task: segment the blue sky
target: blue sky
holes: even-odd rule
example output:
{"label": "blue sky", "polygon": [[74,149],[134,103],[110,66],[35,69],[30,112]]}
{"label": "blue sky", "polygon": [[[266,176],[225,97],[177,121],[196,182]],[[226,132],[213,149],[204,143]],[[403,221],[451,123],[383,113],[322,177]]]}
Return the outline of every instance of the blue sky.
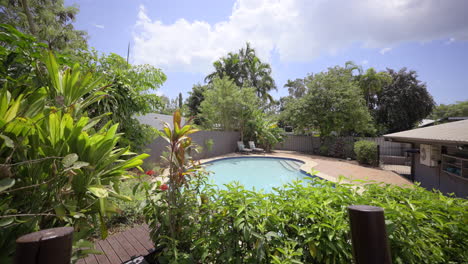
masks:
{"label": "blue sky", "polygon": [[66,5],[77,4],[80,10],[75,24],[76,28],[88,31],[90,45],[100,52],[113,52],[125,57],[128,43],[131,42],[131,62],[137,64],[148,63],[160,68],[167,74],[168,80],[158,91],[172,99],[181,91],[185,96],[195,83],[203,83],[204,76],[212,70],[211,62],[230,51],[237,51],[247,41],[251,42],[261,59],[271,64],[278,91],[272,94],[277,98],[288,94],[283,86],[288,79],[302,78],[308,73],[316,73],[335,65],[341,65],[350,60],[366,68],[373,67],[378,70],[407,68],[417,70],[420,80],[427,83],[428,89],[438,104],[445,104],[468,99],[468,17],[465,13],[468,8],[468,1],[446,0],[391,0],[387,1],[339,0],[326,1],[298,0],[182,0],[162,1],[140,0],[66,0]]}

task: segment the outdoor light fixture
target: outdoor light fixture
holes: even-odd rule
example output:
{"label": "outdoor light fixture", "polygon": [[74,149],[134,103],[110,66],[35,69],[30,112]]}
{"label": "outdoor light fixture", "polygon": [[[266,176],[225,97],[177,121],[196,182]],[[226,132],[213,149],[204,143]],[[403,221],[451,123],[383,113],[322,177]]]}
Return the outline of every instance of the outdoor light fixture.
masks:
{"label": "outdoor light fixture", "polygon": [[457,149],[463,151],[464,150],[468,150],[468,145],[459,145],[458,144]]}

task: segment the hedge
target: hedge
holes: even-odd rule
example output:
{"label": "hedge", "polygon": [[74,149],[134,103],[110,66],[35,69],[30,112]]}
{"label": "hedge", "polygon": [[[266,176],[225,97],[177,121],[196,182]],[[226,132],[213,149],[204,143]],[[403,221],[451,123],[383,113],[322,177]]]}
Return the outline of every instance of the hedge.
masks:
{"label": "hedge", "polygon": [[[404,188],[395,186],[372,184],[361,185],[357,188],[344,184],[336,184],[319,180],[307,185],[297,182],[275,189],[273,193],[265,193],[247,190],[236,184],[228,185],[227,190],[219,190],[212,186],[205,186],[201,192],[187,187],[181,194],[185,197],[184,206],[172,209],[165,207],[166,192],[160,190],[151,198],[157,200],[158,206],[146,206],[145,213],[149,224],[152,229],[152,238],[160,252],[157,257],[161,263],[340,263],[352,263],[352,251],[347,206],[359,204],[378,206],[384,209],[392,256],[394,264],[423,263],[466,263],[468,243],[468,202],[464,199],[445,196],[438,192],[431,192],[417,186]],[[166,223],[168,212],[183,215],[183,227],[178,231],[180,241],[169,241]]]}

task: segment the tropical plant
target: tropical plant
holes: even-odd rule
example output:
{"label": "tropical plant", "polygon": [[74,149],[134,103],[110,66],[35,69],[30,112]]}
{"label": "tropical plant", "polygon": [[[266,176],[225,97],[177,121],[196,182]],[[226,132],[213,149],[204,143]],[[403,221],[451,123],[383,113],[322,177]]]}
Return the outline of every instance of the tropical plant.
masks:
{"label": "tropical plant", "polygon": [[365,73],[357,76],[358,83],[364,97],[369,110],[374,110],[377,106],[378,95],[382,92],[384,86],[389,85],[392,81],[392,77],[386,72],[376,72],[374,68],[369,68]]}
{"label": "tropical plant", "polygon": [[190,239],[192,236],[189,225],[191,221],[194,196],[189,198],[188,195],[195,195],[195,193],[189,193],[192,187],[191,185],[200,172],[200,164],[195,162],[191,159],[190,153],[196,149],[189,135],[198,131],[190,125],[191,120],[185,125],[181,125],[181,116],[180,111],[176,110],[173,115],[173,119],[172,130],[167,123],[160,135],[169,143],[167,155],[162,157],[166,167],[160,173],[167,171],[167,178],[167,182],[158,181],[152,187],[147,183],[142,183],[142,187],[145,189],[147,197],[147,205],[144,209],[146,220],[151,229],[151,236],[157,249],[161,250],[161,256],[160,261],[164,260],[173,263],[181,263],[185,258],[185,254],[179,254],[187,251],[193,246]]}
{"label": "tropical plant", "polygon": [[102,118],[98,126],[103,126],[109,121],[120,124],[118,132],[124,134],[120,144],[127,146],[130,145],[132,150],[140,150],[156,137],[156,131],[148,125],[140,124],[136,117],[138,115],[143,115],[157,111],[162,105],[160,97],[154,93],[166,79],[165,75],[161,70],[149,65],[131,65],[126,62],[124,58],[116,54],[112,54],[96,58],[97,64],[90,67],[110,86],[106,89],[107,95],[97,103],[85,108],[91,117],[101,116],[106,113],[111,113]]}
{"label": "tropical plant", "polygon": [[29,80],[27,87],[16,86],[19,81],[7,79],[0,93],[0,190],[1,204],[0,208],[1,232],[0,244],[2,249],[1,256],[2,261],[8,259],[13,254],[15,238],[23,234],[50,227],[67,225],[75,227],[75,241],[88,237],[95,227],[100,229],[102,237],[107,236],[106,220],[110,214],[117,213],[118,209],[113,200],[118,199],[128,200],[132,198],[119,194],[119,184],[122,179],[130,176],[126,170],[139,166],[148,155],[144,154],[136,156],[126,148],[117,148],[120,135],[116,133],[118,125],[109,123],[98,130],[93,129],[101,118],[88,118],[82,110],[104,96],[101,81],[88,74],[82,74],[78,65],[61,70],[52,53],[47,53],[43,58],[46,71],[42,72],[43,67],[38,67],[34,74],[39,78],[46,79],[44,87],[35,87],[33,82]]}
{"label": "tropical plant", "polygon": [[[437,192],[431,192],[417,186],[408,187],[386,186],[369,182],[361,185],[340,184],[314,179],[310,183],[296,182],[274,189],[272,193],[266,193],[249,190],[234,183],[221,188],[205,184],[201,191],[193,184],[182,190],[181,194],[186,205],[182,231],[185,236],[174,251],[162,251],[159,260],[165,260],[170,263],[353,263],[347,206],[358,204],[378,206],[384,209],[393,263],[463,263],[468,256],[466,252],[468,229],[462,220],[467,218],[467,200],[449,197]],[[153,234],[153,237],[163,241],[166,237]]]}
{"label": "tropical plant", "polygon": [[255,111],[250,120],[248,121],[246,131],[246,135],[245,137],[249,140],[256,142],[268,152],[270,152],[275,146],[277,144],[283,141],[284,137],[283,133],[283,129],[279,128],[276,122],[267,117],[266,115],[259,111]]}
{"label": "tropical plant", "polygon": [[200,116],[204,121],[204,127],[212,129],[218,129],[226,131],[231,131],[236,130],[240,131],[242,141],[248,120],[250,120],[254,111],[259,105],[254,89],[249,87],[245,87],[241,89],[235,85],[235,83],[227,77],[221,79],[219,78],[214,79],[211,85],[211,88],[206,91],[204,95],[204,100],[201,104],[200,109],[201,113]]}
{"label": "tropical plant", "polygon": [[291,80],[288,80],[284,87],[288,88],[288,92],[290,97],[295,98],[299,98],[305,95],[307,89],[306,88],[305,83],[305,79],[299,79],[299,78],[293,81]]}
{"label": "tropical plant", "polygon": [[248,42],[245,48],[240,49],[238,53],[230,53],[226,56],[213,63],[215,71],[207,76],[204,80],[212,83],[214,79],[228,77],[239,87],[251,87],[255,88],[256,93],[259,98],[272,102],[274,100],[268,92],[277,88],[271,74],[272,70],[270,65],[262,62],[256,55],[255,51]]}
{"label": "tropical plant", "polygon": [[193,86],[192,91],[189,92],[189,96],[186,100],[186,104],[188,108],[188,115],[192,117],[194,117],[194,124],[199,125],[203,124],[203,120],[198,116],[200,113],[200,106],[201,104],[204,100],[204,94],[205,92],[208,88],[208,86],[198,84]]}
{"label": "tropical plant", "polygon": [[0,23],[12,25],[24,33],[33,35],[41,42],[46,43],[48,48],[52,50],[70,53],[75,53],[81,50],[86,50],[87,46],[87,32],[74,29],[73,23],[79,10],[76,6],[65,6],[63,0],[48,1],[34,0],[0,0]]}
{"label": "tropical plant", "polygon": [[347,64],[345,68],[337,66],[333,68],[329,68],[328,71],[309,76],[305,81],[307,89],[306,94],[300,98],[287,100],[285,110],[281,113],[283,122],[293,126],[297,130],[306,130],[319,132],[322,138],[333,135],[340,136],[344,135],[371,134],[375,132],[373,121],[360,90],[352,74],[352,69]]}

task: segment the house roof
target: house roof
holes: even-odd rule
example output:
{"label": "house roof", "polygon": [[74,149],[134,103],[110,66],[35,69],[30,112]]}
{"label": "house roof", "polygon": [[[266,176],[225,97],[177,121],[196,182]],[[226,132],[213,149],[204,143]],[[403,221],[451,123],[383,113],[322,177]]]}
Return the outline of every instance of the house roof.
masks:
{"label": "house roof", "polygon": [[438,124],[439,123],[443,123],[457,121],[464,120],[468,120],[468,117],[447,117],[443,118],[435,120],[427,119],[423,119],[423,120],[419,126],[420,127],[425,127]]}
{"label": "house roof", "polygon": [[[164,127],[164,123],[168,123],[171,129],[173,125],[173,119],[172,115],[167,115],[161,114],[151,113],[145,115],[139,116],[135,116],[136,119],[142,124],[146,124],[151,126],[157,129],[158,130],[162,130]],[[185,123],[185,119],[183,117],[180,123],[184,124]]]}
{"label": "house roof", "polygon": [[389,139],[396,141],[403,142],[433,142],[453,144],[468,144],[468,120],[463,120],[454,122],[453,122],[410,130],[395,133],[384,135],[384,138]]}
{"label": "house roof", "polygon": [[424,127],[430,125],[431,125],[438,120],[428,119],[423,119],[418,126],[419,127]]}

